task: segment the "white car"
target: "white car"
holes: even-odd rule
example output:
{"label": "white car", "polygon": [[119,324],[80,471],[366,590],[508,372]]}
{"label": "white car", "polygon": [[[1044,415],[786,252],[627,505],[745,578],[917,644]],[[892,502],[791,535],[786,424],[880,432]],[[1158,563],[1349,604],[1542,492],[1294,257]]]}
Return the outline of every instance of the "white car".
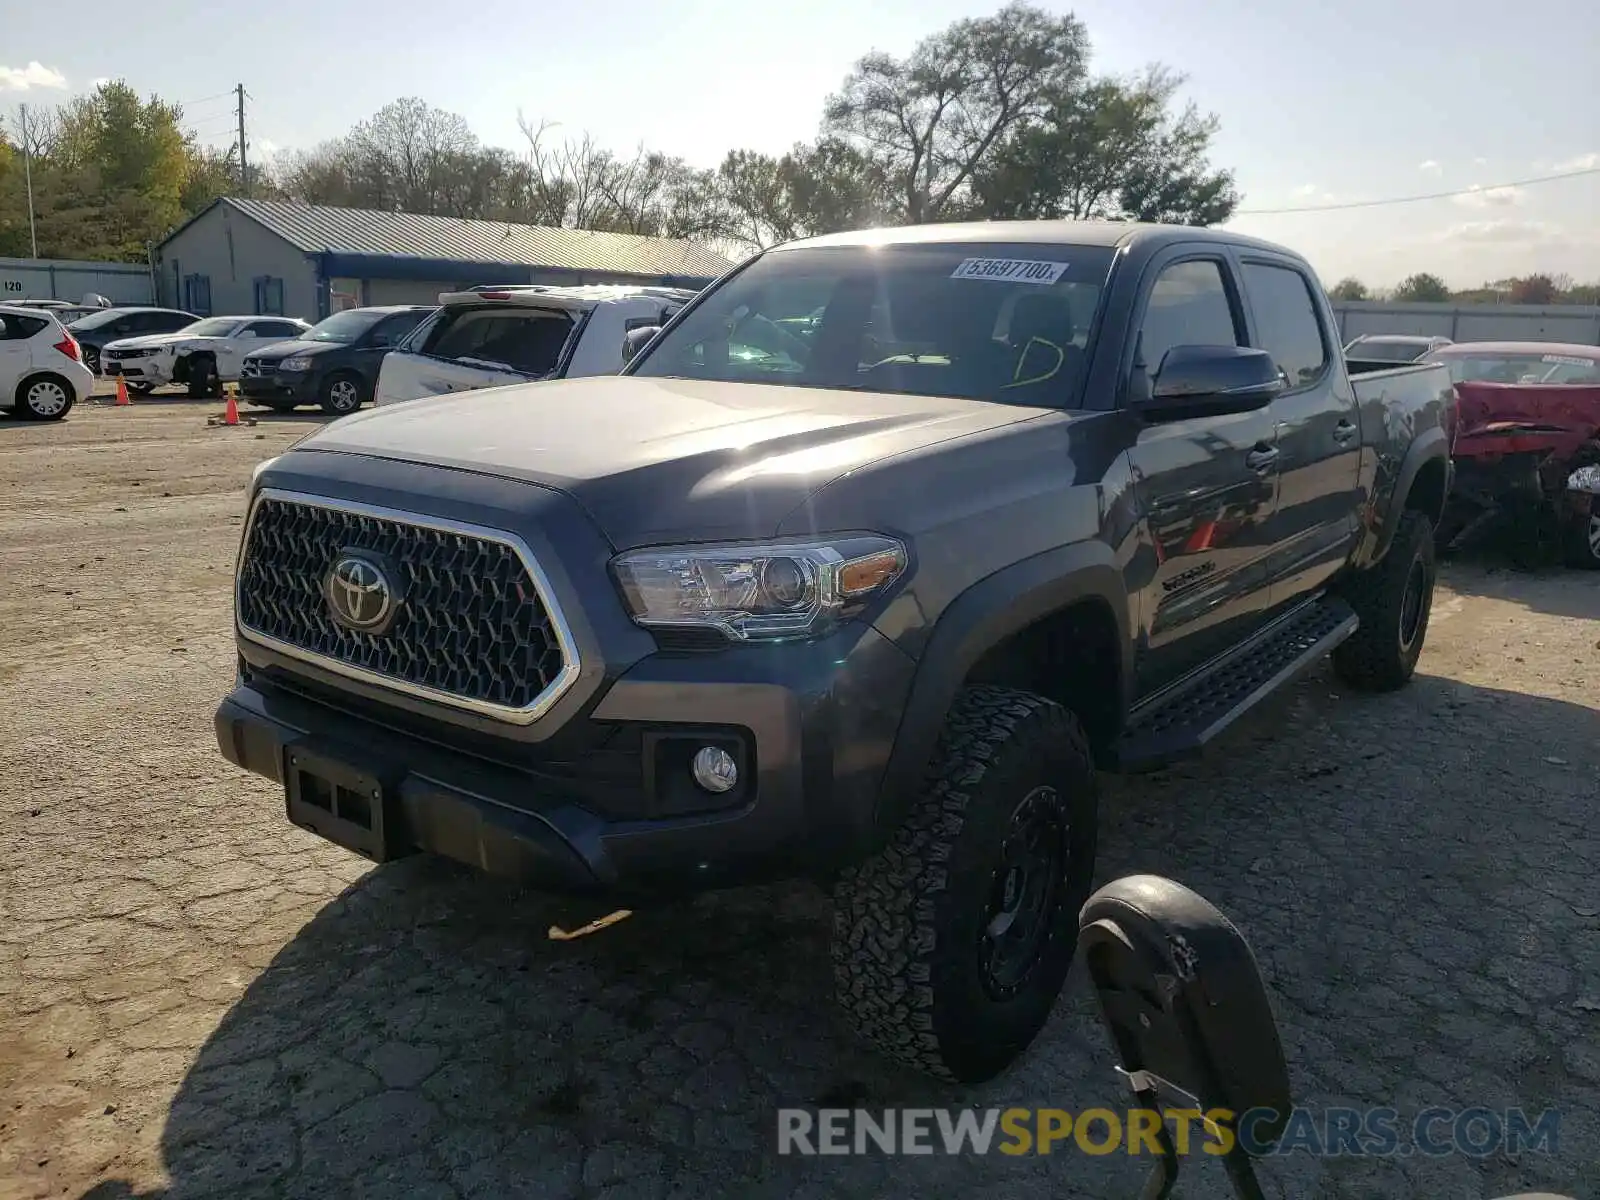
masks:
{"label": "white car", "polygon": [[624,347],[632,330],[662,326],[696,294],[691,290],[665,287],[598,285],[568,287],[517,285],[440,294],[440,307],[381,363],[373,404],[380,405],[447,393],[546,379],[614,374],[624,365]]}
{"label": "white car", "polygon": [[79,344],[49,310],[0,305],[0,409],[11,409],[17,416],[41,420],[57,420],[65,416],[75,403],[89,399],[94,385],[94,375],[83,363]]}
{"label": "white car", "polygon": [[222,382],[238,380],[245,355],[273,343],[301,336],[312,327],[306,322],[295,318],[268,316],[224,316],[204,318],[172,333],[150,335],[114,340],[101,349],[101,372],[109,376],[121,375],[129,386],[141,392],[169,383],[187,383],[191,397],[210,396]]}

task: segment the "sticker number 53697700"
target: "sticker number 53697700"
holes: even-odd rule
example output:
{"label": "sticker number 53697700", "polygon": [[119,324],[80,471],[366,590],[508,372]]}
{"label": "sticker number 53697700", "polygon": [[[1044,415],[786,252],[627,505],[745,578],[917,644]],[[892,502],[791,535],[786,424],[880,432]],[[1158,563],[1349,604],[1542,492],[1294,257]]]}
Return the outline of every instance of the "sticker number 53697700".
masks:
{"label": "sticker number 53697700", "polygon": [[978,258],[969,258],[962,261],[951,274],[952,279],[978,279],[1002,282],[1018,282],[1048,285],[1055,283],[1069,266],[1067,262]]}

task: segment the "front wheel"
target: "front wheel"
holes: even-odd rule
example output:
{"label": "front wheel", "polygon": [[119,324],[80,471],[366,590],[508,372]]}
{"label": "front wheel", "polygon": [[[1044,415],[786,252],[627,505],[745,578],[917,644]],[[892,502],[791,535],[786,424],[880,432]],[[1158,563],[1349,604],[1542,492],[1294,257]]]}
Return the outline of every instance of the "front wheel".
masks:
{"label": "front wheel", "polygon": [[364,401],[363,388],[360,378],[349,374],[334,374],[321,387],[320,405],[325,412],[335,416],[347,415],[358,410]]}
{"label": "front wheel", "polygon": [[1349,578],[1343,592],[1361,620],[1357,632],[1333,650],[1332,660],[1336,673],[1349,684],[1371,691],[1394,691],[1409,681],[1420,656],[1429,623],[1436,573],[1434,532],[1427,515],[1409,509],[1403,513],[1392,544],[1381,561]]}
{"label": "front wheel", "polygon": [[1076,951],[1079,911],[1092,889],[1098,817],[1094,770],[1086,737],[1077,719],[1063,707],[1029,692],[981,686],[961,693],[941,737],[929,787],[883,851],[863,864],[845,870],[835,885],[832,952],[836,998],[859,1035],[898,1062],[948,1081],[974,1084],[996,1076],[1026,1050],[1050,1016]]}
{"label": "front wheel", "polygon": [[220,381],[214,361],[208,356],[201,355],[190,359],[188,366],[188,398],[209,398],[220,391]]}

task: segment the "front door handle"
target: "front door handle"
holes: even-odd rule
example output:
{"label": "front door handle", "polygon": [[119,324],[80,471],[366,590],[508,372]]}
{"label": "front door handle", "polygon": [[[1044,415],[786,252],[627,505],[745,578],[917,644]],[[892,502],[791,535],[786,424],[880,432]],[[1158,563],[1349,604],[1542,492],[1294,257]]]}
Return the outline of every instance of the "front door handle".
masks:
{"label": "front door handle", "polygon": [[1247,454],[1245,461],[1247,466],[1250,470],[1259,474],[1267,474],[1275,464],[1279,456],[1279,451],[1278,447],[1258,446]]}
{"label": "front door handle", "polygon": [[1333,437],[1336,442],[1342,445],[1347,444],[1355,438],[1358,431],[1356,425],[1348,420],[1341,420],[1335,427],[1333,431]]}

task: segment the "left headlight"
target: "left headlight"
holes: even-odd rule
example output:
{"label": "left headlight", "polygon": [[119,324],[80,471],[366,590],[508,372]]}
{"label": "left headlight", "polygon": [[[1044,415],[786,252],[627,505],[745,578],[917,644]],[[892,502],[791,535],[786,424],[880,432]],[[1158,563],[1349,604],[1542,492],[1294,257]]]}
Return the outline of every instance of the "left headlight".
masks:
{"label": "left headlight", "polygon": [[825,633],[892,585],[904,573],[908,560],[905,545],[890,537],[864,534],[786,543],[659,547],[626,553],[613,560],[612,569],[632,617],[640,626],[715,629],[734,641],[772,641],[813,637]]}
{"label": "left headlight", "polygon": [[287,372],[303,372],[311,369],[312,361],[308,355],[299,357],[292,357],[282,360],[278,365],[278,369]]}

